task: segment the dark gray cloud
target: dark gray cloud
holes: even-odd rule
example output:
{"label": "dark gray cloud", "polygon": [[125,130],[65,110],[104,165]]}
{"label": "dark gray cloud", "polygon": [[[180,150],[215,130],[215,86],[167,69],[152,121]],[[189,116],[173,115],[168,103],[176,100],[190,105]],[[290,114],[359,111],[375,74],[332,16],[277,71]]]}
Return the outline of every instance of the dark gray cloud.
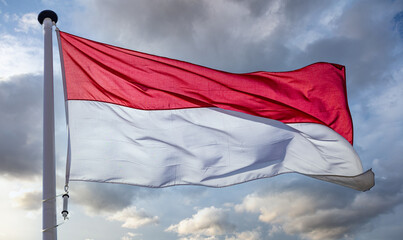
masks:
{"label": "dark gray cloud", "polygon": [[[116,44],[123,44],[134,49],[141,49],[145,46],[151,45],[155,43],[168,42],[178,50],[187,45],[186,42],[193,42],[194,29],[193,24],[201,21],[206,18],[205,14],[206,4],[202,1],[187,1],[183,0],[175,1],[129,1],[125,0],[120,2],[112,1],[101,1],[103,2],[92,1],[84,2],[87,12],[83,13],[89,16],[89,22],[84,27],[92,28],[101,25],[103,26],[101,31],[97,31],[96,35],[104,39],[108,39],[109,43]],[[103,13],[98,16],[97,12]],[[82,18],[80,15],[77,19]]]}
{"label": "dark gray cloud", "polygon": [[398,13],[403,4],[374,1],[339,2],[331,3],[323,1],[254,1],[228,0],[215,2],[207,1],[150,1],[146,2],[134,1],[85,1],[86,13],[89,17],[87,27],[92,28],[102,25],[95,37],[110,43],[123,45],[130,48],[173,57],[216,68],[237,72],[262,70],[277,71],[291,70],[318,61],[329,61],[347,65],[350,82],[353,90],[359,89],[363,84],[377,83],[383,80],[385,71],[389,70],[398,57],[391,46],[398,44],[398,40],[392,34],[393,23],[399,29],[400,19]]}
{"label": "dark gray cloud", "polygon": [[10,77],[9,80],[0,82],[0,125],[2,126],[0,129],[0,174],[6,176],[28,178],[40,173],[41,166],[42,144],[42,95],[41,76],[27,74],[23,75]]}
{"label": "dark gray cloud", "polygon": [[71,196],[70,203],[77,203],[85,207],[88,213],[98,215],[119,211],[132,205],[133,201],[140,198],[144,199],[158,196],[159,192],[154,189],[143,188],[139,187],[116,184],[105,184],[95,183],[77,184],[71,184]]}
{"label": "dark gray cloud", "polygon": [[234,2],[237,2],[242,4],[248,9],[249,9],[251,15],[256,16],[260,16],[263,14],[265,14],[270,7],[270,6],[273,1],[261,0],[234,0]]}
{"label": "dark gray cloud", "polygon": [[393,19],[395,15],[403,6],[396,4],[396,8],[392,11],[390,2],[369,1],[357,1],[346,7],[342,14],[332,22],[334,30],[329,35],[315,41],[308,45],[305,51],[295,57],[295,62],[310,61],[328,61],[342,64],[347,67],[348,86],[352,95],[359,95],[365,85],[365,88],[379,84],[383,84],[391,78],[390,74],[397,65],[402,65],[402,52],[392,46],[398,46],[401,41],[392,31],[393,25]]}
{"label": "dark gray cloud", "polygon": [[246,196],[241,204],[235,206],[235,210],[239,212],[250,212],[259,214],[258,219],[263,222],[278,230],[271,235],[275,235],[281,232],[291,235],[297,235],[303,238],[312,240],[321,239],[334,239],[355,238],[357,233],[361,231],[373,231],[373,226],[370,222],[381,215],[390,213],[403,202],[402,186],[396,184],[400,179],[386,180],[378,179],[376,189],[369,191],[371,192],[361,193],[346,190],[334,185],[325,185],[317,181],[297,181],[282,185],[278,190],[268,189]]}
{"label": "dark gray cloud", "polygon": [[[259,20],[254,14],[253,6],[260,6],[258,1],[251,7],[246,2],[228,1],[220,1],[216,2],[208,1],[150,1],[146,2],[130,1],[113,2],[109,1],[92,1],[84,3],[87,9],[85,14],[89,15],[88,24],[85,28],[91,29],[100,25],[104,26],[98,32],[96,37],[113,44],[117,44],[134,49],[181,59],[208,66],[231,71],[246,71],[267,69],[269,65],[273,68],[281,66],[280,61],[286,49],[272,32],[276,30],[279,21],[276,3],[268,2],[266,9],[275,8],[272,15],[266,14]],[[97,15],[96,12],[103,12]]]}

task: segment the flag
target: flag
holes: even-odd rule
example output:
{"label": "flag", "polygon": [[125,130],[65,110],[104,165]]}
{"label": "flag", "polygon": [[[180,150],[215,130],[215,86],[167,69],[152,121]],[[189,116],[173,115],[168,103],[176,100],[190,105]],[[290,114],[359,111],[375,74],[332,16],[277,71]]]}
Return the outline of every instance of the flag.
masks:
{"label": "flag", "polygon": [[347,100],[344,66],[319,62],[291,72],[258,72],[239,74],[225,72],[181,61],[143,53],[93,41],[60,31],[59,36],[61,47],[70,140],[69,180],[120,183],[151,187],[162,187],[185,184],[221,187],[285,173],[299,173],[364,191],[374,186],[374,176],[371,170],[364,172],[359,158],[353,148],[353,128]]}

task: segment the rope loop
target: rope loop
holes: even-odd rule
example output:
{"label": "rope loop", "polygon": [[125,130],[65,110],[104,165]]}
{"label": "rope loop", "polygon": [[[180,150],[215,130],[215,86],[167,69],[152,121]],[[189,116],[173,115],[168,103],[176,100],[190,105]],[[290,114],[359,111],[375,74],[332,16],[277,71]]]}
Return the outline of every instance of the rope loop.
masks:
{"label": "rope loop", "polygon": [[69,218],[65,218],[63,222],[59,223],[56,225],[42,230],[42,232],[45,232],[58,227],[62,225],[67,222],[68,219],[69,221]]}
{"label": "rope loop", "polygon": [[56,199],[56,198],[61,196],[64,194],[61,194],[57,195],[53,197],[41,200],[43,201],[41,202],[46,202],[50,200]]}

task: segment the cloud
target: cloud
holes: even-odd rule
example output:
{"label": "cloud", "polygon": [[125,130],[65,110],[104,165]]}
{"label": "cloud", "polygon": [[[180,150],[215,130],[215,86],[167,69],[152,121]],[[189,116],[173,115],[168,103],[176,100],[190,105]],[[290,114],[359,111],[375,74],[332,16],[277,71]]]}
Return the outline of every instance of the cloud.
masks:
{"label": "cloud", "polygon": [[[348,90],[350,96],[358,96],[363,94],[363,89],[387,81],[390,72],[395,68],[397,63],[401,65],[401,52],[397,55],[398,49],[390,46],[399,46],[400,39],[391,31],[393,27],[393,18],[398,10],[403,7],[401,3],[396,3],[373,1],[365,1],[343,2],[324,8],[323,12],[316,15],[312,13],[318,8],[314,7],[305,14],[309,21],[303,21],[294,25],[300,29],[295,31],[293,25],[291,28],[292,36],[289,37],[298,41],[292,40],[293,44],[304,44],[302,51],[294,51],[289,59],[291,64],[296,66],[302,63],[307,63],[319,61],[324,61],[338,63],[346,66]],[[310,32],[317,33],[307,44],[303,41],[300,43],[300,37]],[[336,10],[342,6],[342,10],[336,11],[337,15],[332,15],[331,10]],[[332,16],[329,21],[327,16]],[[318,18],[317,22],[314,18]]]}
{"label": "cloud", "polygon": [[7,34],[0,34],[0,82],[10,80],[9,78],[13,76],[28,74],[38,74],[43,68],[43,50],[40,46],[39,40],[31,38],[28,36],[23,36],[17,37],[13,35]]}
{"label": "cloud", "polygon": [[[127,232],[126,235],[121,238],[121,240],[129,240],[140,239],[138,238],[137,237],[139,237],[143,235],[138,233]],[[136,237],[137,238],[133,238],[135,237]]]}
{"label": "cloud", "polygon": [[370,163],[376,174],[379,178],[394,179],[398,181],[402,181],[401,172],[403,170],[402,153],[403,141],[401,137],[403,130],[403,124],[402,120],[403,116],[403,104],[403,84],[400,77],[403,73],[403,63],[400,68],[396,68],[394,71],[390,72],[390,78],[383,84],[381,92],[377,86],[366,90],[366,98],[352,105],[352,110],[355,127],[355,145],[362,159]]}
{"label": "cloud", "polygon": [[108,218],[109,220],[114,221],[118,221],[123,222],[123,223],[122,227],[127,228],[136,229],[143,226],[153,224],[157,224],[158,222],[158,216],[150,216],[146,213],[145,213],[143,209],[139,210],[137,210],[137,208],[132,206],[124,209],[121,211],[117,212]]}
{"label": "cloud", "polygon": [[[341,194],[331,190],[336,189],[335,185],[328,189],[317,183],[317,189],[313,190],[297,184],[299,186],[287,187],[282,191],[251,194],[245,197],[242,203],[235,206],[235,210],[240,213],[244,212],[259,213],[258,220],[273,227],[272,235],[282,232],[291,235],[298,235],[305,239],[317,240],[322,239],[341,239],[345,237],[354,237],[356,232],[366,228],[372,220],[382,214],[390,213],[397,206],[403,202],[402,188],[389,186],[389,182],[379,180],[377,187],[384,190],[353,194],[353,192]],[[387,190],[388,194],[383,193]]]}
{"label": "cloud", "polygon": [[34,190],[28,190],[30,191],[15,192],[11,193],[11,197],[14,206],[24,210],[33,211],[35,211],[41,209],[42,191]]}
{"label": "cloud", "polygon": [[183,236],[190,237],[189,239],[197,239],[207,237],[214,237],[218,235],[223,235],[232,231],[236,228],[234,225],[228,221],[226,210],[212,206],[213,207],[209,207],[201,209],[195,214],[191,218],[187,218],[181,221],[177,224],[169,226],[165,231],[170,232],[176,232],[179,236]]}
{"label": "cloud", "polygon": [[133,200],[140,198],[145,198],[154,197],[159,194],[155,189],[151,189],[132,186],[127,185],[111,184],[88,183],[86,184],[78,184],[71,187],[70,190],[72,192],[72,196],[74,196],[75,202],[83,206],[87,214],[94,215],[103,215],[107,213],[112,213],[126,208],[131,205]]}
{"label": "cloud", "polygon": [[41,166],[40,162],[42,154],[41,146],[42,136],[42,82],[41,76],[28,74],[10,77],[8,81],[4,82],[0,81],[0,123],[2,127],[0,129],[0,174],[7,176],[29,178],[40,173]]}
{"label": "cloud", "polygon": [[141,234],[129,232],[126,234],[131,237],[139,236],[143,235]]}
{"label": "cloud", "polygon": [[21,16],[17,16],[15,17],[18,22],[17,26],[14,31],[27,33],[31,31],[39,31],[41,28],[40,24],[38,24],[37,15],[37,13],[27,13]]}
{"label": "cloud", "polygon": [[402,11],[398,13],[397,13],[394,18],[395,28],[399,34],[402,39],[403,37],[403,11]]}
{"label": "cloud", "polygon": [[188,236],[190,237],[185,237],[178,239],[181,240],[218,240],[218,238],[214,236],[207,236],[209,237],[203,236]]}
{"label": "cloud", "polygon": [[194,235],[196,236],[191,236],[179,238],[179,240],[218,240],[218,238],[214,236],[207,236],[209,237],[204,236],[200,236]]}
{"label": "cloud", "polygon": [[255,230],[251,231],[247,231],[238,233],[235,233],[235,236],[230,237],[226,237],[225,240],[258,240],[262,239],[261,234],[259,230]]}
{"label": "cloud", "polygon": [[385,73],[392,68],[399,57],[394,53],[396,49],[389,46],[398,46],[401,39],[394,36],[391,30],[394,25],[399,29],[400,19],[398,12],[403,6],[400,2],[358,1],[340,1],[332,3],[314,0],[301,2],[289,1],[264,1],[258,0],[248,1],[234,0],[212,1],[176,1],[172,2],[160,1],[143,2],[131,1],[121,1],[117,2],[101,0],[101,1],[83,1],[88,19],[86,28],[94,28],[100,24],[104,27],[98,31],[98,39],[142,51],[173,57],[224,70],[238,72],[263,70],[274,71],[292,70],[319,61],[327,61],[347,65],[349,87],[358,94],[364,84],[381,82]]}
{"label": "cloud", "polygon": [[[242,2],[226,0],[222,1],[180,1],[172,2],[160,1],[142,2],[122,1],[118,3],[109,1],[86,1],[81,3],[87,8],[86,13],[89,17],[87,27],[91,28],[99,24],[103,24],[103,29],[98,32],[98,36],[110,43],[122,45],[129,48],[177,58],[220,69],[240,71],[253,68],[258,69],[276,62],[277,54],[283,54],[284,47],[271,45],[277,39],[276,34],[282,19],[278,17],[278,11],[279,1],[268,2],[265,12],[258,17],[254,16],[252,11]],[[276,54],[271,55],[272,49],[276,49]],[[104,13],[102,17],[97,12]],[[115,28],[117,24],[121,28]]]}

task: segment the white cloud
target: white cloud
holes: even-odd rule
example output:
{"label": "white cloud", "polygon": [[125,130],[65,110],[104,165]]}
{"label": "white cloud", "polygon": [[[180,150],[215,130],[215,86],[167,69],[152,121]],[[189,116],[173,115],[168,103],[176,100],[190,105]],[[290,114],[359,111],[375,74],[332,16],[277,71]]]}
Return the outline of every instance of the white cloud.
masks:
{"label": "white cloud", "polygon": [[42,198],[42,194],[41,183],[39,178],[35,178],[28,181],[21,181],[16,184],[9,184],[14,188],[11,192],[10,190],[8,195],[13,211],[20,211],[25,213],[25,218],[32,219],[36,220],[40,218],[41,214]]}
{"label": "white cloud", "polygon": [[[16,205],[15,199],[27,192],[36,191],[41,185],[40,179],[30,179],[28,182],[21,179],[13,180],[0,176],[0,188],[2,193],[0,195],[0,223],[1,221],[0,239],[29,239],[29,236],[35,236],[39,235],[41,227],[41,218],[39,209],[31,211],[30,208],[21,208]],[[32,204],[34,200],[39,206],[41,203],[40,199],[32,199],[28,205],[30,205],[35,207],[36,204]],[[21,231],[21,226],[23,226],[25,230]],[[23,203],[27,203],[26,201],[22,201]]]}
{"label": "white cloud", "polygon": [[39,210],[41,207],[42,192],[39,190],[24,189],[17,192],[11,192],[10,195],[11,200],[12,198],[13,206],[15,207],[30,211]]}
{"label": "white cloud", "polygon": [[383,213],[387,212],[402,201],[402,196],[398,195],[394,196],[385,197],[379,194],[361,193],[357,194],[353,199],[348,201],[328,196],[324,196],[319,193],[314,193],[306,194],[300,190],[293,190],[279,193],[264,195],[252,194],[245,197],[242,203],[234,207],[237,212],[244,212],[259,213],[259,220],[273,226],[273,232],[268,233],[274,235],[279,232],[283,231],[288,234],[292,235],[296,234],[306,239],[316,240],[325,239],[337,239],[352,236],[356,230],[361,228],[373,218]]}
{"label": "white cloud", "polygon": [[[272,196],[268,196],[262,197],[255,194],[252,194],[245,197],[242,204],[234,206],[237,212],[260,212],[259,220],[266,223],[275,222],[280,218],[289,217],[289,218],[296,217],[306,213],[313,213],[317,207],[320,207],[318,202],[314,206],[311,196],[307,195],[300,195],[294,192],[285,192]],[[291,208],[288,206],[294,206]],[[287,216],[283,215],[286,214]]]}
{"label": "white cloud", "polygon": [[258,240],[262,239],[261,236],[261,234],[259,230],[254,230],[252,231],[248,231],[237,233],[235,233],[235,236],[230,237],[226,237],[225,240]]}
{"label": "white cloud", "polygon": [[138,237],[142,235],[142,234],[135,233],[129,232],[127,232],[126,235],[121,238],[121,240],[132,240],[137,239],[139,238],[135,238],[133,237]]}
{"label": "white cloud", "polygon": [[185,237],[178,239],[181,240],[217,240],[219,239],[214,236],[208,236],[210,237],[196,235],[196,236]]}
{"label": "white cloud", "polygon": [[141,234],[129,232],[126,234],[131,237],[140,236]]}
{"label": "white cloud", "polygon": [[8,78],[14,75],[19,75],[31,73],[41,73],[43,66],[43,49],[39,45],[39,41],[32,39],[24,39],[18,38],[12,35],[6,34],[2,34],[0,37],[0,81],[8,80]]}
{"label": "white cloud", "polygon": [[27,33],[32,30],[33,31],[39,31],[41,28],[40,24],[38,22],[37,17],[37,13],[28,13],[21,16],[17,16],[16,19],[18,22],[17,26],[14,31]]}
{"label": "white cloud", "polygon": [[158,216],[150,216],[141,209],[142,210],[137,210],[137,208],[135,207],[128,207],[116,213],[110,217],[108,217],[108,220],[117,221],[123,222],[122,227],[127,228],[136,229],[143,226],[158,223]]}
{"label": "white cloud", "polygon": [[187,235],[191,235],[190,238],[183,238],[186,239],[198,239],[206,236],[208,237],[212,237],[225,234],[235,229],[234,225],[229,222],[226,210],[212,206],[213,207],[204,208],[200,210],[190,218],[187,218],[179,222],[178,224],[172,225],[165,230],[171,232],[175,232],[182,236]]}

